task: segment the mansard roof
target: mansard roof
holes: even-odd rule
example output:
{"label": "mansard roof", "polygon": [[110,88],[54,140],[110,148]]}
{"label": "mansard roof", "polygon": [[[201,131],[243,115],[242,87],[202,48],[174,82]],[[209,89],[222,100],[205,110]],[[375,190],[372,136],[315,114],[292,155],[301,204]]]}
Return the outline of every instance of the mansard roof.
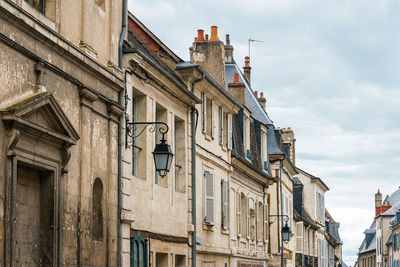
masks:
{"label": "mansard roof", "polygon": [[234,61],[230,63],[225,63],[225,87],[228,91],[228,84],[233,82],[234,73],[239,73],[239,82],[243,83],[246,87],[245,96],[245,101],[246,101],[245,105],[251,112],[253,117],[257,120],[266,125],[272,125],[273,121],[269,117],[267,113],[261,106],[256,98],[252,89],[248,82],[245,78],[238,65]]}

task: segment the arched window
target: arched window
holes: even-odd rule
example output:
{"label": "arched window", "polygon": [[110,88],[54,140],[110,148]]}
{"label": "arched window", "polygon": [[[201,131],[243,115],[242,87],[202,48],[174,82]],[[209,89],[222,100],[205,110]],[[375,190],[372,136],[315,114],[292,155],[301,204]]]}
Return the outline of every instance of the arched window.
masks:
{"label": "arched window", "polygon": [[101,180],[98,178],[96,178],[93,185],[92,206],[92,234],[93,240],[103,241],[103,223],[102,204],[103,186]]}

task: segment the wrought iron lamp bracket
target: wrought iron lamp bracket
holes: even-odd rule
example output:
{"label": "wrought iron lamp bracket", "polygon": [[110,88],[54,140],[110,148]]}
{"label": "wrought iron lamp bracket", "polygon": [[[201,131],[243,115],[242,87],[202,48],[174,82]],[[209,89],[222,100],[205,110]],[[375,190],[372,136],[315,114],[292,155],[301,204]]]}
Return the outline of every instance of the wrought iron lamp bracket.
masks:
{"label": "wrought iron lamp bracket", "polygon": [[[165,142],[165,134],[169,131],[169,127],[166,123],[162,122],[131,122],[127,121],[126,124],[126,135],[131,138],[131,140],[125,139],[127,140],[126,145],[128,148],[128,145],[133,145],[134,143],[134,139],[138,137],[139,137],[147,128],[150,133],[156,132],[157,128],[156,126],[161,125],[158,129],[159,133],[162,134],[161,142]],[[135,134],[138,127],[138,125],[144,125],[143,129],[141,129],[139,133]]]}
{"label": "wrought iron lamp bracket", "polygon": [[273,224],[277,219],[278,217],[282,217],[285,223],[286,221],[286,224],[289,220],[289,216],[287,215],[269,215],[269,217],[273,217],[276,218],[272,221],[269,221],[269,225]]}

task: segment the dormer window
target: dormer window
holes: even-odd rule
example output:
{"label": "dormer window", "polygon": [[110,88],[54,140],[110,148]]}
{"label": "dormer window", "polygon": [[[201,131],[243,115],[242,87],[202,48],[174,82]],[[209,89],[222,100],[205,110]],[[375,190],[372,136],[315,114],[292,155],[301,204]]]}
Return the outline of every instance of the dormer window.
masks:
{"label": "dormer window", "polygon": [[249,158],[251,157],[250,152],[250,120],[248,116],[246,115],[244,115],[243,122],[243,144],[244,152],[247,158]]}
{"label": "dormer window", "polygon": [[268,165],[267,148],[267,137],[266,130],[262,129],[261,132],[261,133],[260,152],[262,168],[265,170],[268,170]]}

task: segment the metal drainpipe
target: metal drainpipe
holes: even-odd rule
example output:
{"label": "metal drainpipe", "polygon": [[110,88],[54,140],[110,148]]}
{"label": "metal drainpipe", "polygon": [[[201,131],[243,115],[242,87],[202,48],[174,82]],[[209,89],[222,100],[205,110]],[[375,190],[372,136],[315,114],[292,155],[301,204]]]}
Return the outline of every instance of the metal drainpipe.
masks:
{"label": "metal drainpipe", "polygon": [[[121,212],[122,196],[121,191],[122,169],[122,114],[118,119],[118,179],[118,197],[117,220],[117,267],[121,267]],[[121,70],[122,68],[122,58],[123,44],[127,30],[127,0],[123,0],[122,21],[122,29],[119,42],[119,50],[118,65]],[[118,103],[122,106],[123,91],[125,90],[120,90],[118,97]],[[124,88],[126,85],[126,81],[124,81]]]}
{"label": "metal drainpipe", "polygon": [[[196,267],[196,253],[197,245],[196,241],[197,237],[197,233],[196,220],[197,220],[196,213],[196,131],[197,125],[198,113],[195,107],[192,107],[191,112],[191,175],[192,193],[192,222],[194,227],[192,235],[192,267]],[[202,77],[192,82],[191,90],[194,95],[195,92],[195,84],[201,81],[205,78],[205,74],[203,73]]]}
{"label": "metal drainpipe", "polygon": [[[282,176],[283,160],[280,160],[280,175],[279,173],[280,179],[280,203],[281,215],[283,215],[283,200],[282,183]],[[284,242],[281,234],[281,267],[284,267],[284,250],[283,246]],[[283,216],[281,219],[281,229],[283,229],[284,225],[283,220]]]}

